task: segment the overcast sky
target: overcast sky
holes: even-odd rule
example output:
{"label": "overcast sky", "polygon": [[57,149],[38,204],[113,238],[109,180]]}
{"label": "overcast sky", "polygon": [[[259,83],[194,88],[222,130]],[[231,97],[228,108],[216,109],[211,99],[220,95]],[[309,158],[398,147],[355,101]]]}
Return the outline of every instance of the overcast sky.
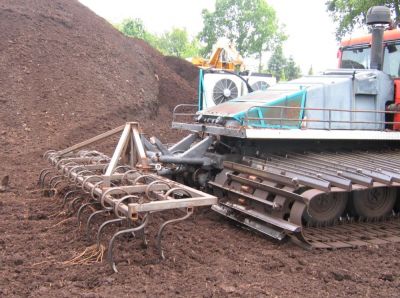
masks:
{"label": "overcast sky", "polygon": [[[286,25],[286,33],[290,36],[284,46],[285,55],[292,56],[301,67],[305,74],[312,64],[314,71],[321,71],[327,68],[335,68],[337,64],[336,58],[338,46],[334,35],[335,26],[326,11],[325,0],[266,0],[276,11],[280,22]],[[195,36],[202,28],[201,10],[205,8],[212,10],[214,6],[215,0],[139,0],[79,0],[97,14],[113,23],[117,23],[129,17],[142,19],[147,30],[154,33],[162,33],[169,30],[173,27],[185,27],[191,35]]]}

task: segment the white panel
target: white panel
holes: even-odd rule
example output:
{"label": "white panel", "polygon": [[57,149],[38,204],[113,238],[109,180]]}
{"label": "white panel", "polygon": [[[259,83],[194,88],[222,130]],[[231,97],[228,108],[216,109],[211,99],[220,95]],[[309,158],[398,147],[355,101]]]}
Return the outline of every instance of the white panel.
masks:
{"label": "white panel", "polygon": [[376,131],[354,130],[326,130],[306,129],[302,130],[298,129],[254,129],[248,128],[245,130],[246,138],[253,139],[303,139],[336,140],[400,140],[400,132]]}
{"label": "white panel", "polygon": [[[252,75],[251,76],[247,76],[243,77],[247,80],[248,80],[249,85],[251,86],[256,83],[259,82],[261,83],[262,82],[268,85],[268,87],[270,87],[276,85],[276,78],[274,77],[260,76],[256,75]],[[254,91],[256,91],[255,89]]]}
{"label": "white panel", "polygon": [[238,96],[239,96],[243,95],[244,85],[243,81],[238,77],[234,75],[230,74],[222,73],[206,73],[204,74],[203,85],[204,89],[203,90],[203,109],[205,109],[216,105],[213,99],[213,91],[215,86],[220,80],[225,79],[227,79],[232,80],[238,90]]}

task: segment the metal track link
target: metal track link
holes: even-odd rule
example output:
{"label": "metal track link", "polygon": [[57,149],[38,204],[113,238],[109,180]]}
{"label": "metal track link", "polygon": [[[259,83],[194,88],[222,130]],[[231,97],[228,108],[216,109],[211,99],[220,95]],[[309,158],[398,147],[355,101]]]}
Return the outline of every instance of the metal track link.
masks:
{"label": "metal track link", "polygon": [[[220,198],[218,207],[212,207],[215,211],[246,226],[277,239],[282,239],[282,234],[291,237],[296,243],[308,248],[318,248],[333,249],[400,242],[400,203],[398,199],[400,192],[400,150],[373,151],[359,151],[321,152],[308,152],[304,153],[290,152],[279,154],[265,154],[262,159],[244,155],[241,163],[224,161],[224,170],[209,184]],[[375,209],[379,209],[380,204],[390,204],[379,216]],[[377,204],[370,209],[368,204]],[[321,219],[314,215],[318,211]],[[360,207],[355,207],[357,199]]]}
{"label": "metal track link", "polygon": [[303,236],[312,247],[317,248],[338,248],[355,247],[373,245],[378,245],[390,243],[396,243],[400,242],[400,218],[397,216],[395,217],[377,222],[357,222],[343,223],[328,227],[315,228],[311,227],[303,229]]}

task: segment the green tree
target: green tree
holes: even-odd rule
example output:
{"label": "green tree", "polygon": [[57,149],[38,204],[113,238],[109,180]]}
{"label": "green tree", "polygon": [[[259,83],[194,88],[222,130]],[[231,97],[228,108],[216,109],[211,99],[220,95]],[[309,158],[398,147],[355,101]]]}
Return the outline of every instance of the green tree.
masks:
{"label": "green tree", "polygon": [[160,37],[158,45],[159,50],[165,55],[169,55],[176,56],[181,58],[185,58],[198,55],[199,51],[199,43],[197,39],[190,40],[186,29],[174,28],[170,31],[165,33]]}
{"label": "green tree", "polygon": [[399,0],[330,0],[326,2],[327,10],[334,21],[337,25],[336,32],[336,36],[337,40],[342,39],[344,35],[352,32],[355,27],[365,25],[366,15],[367,12],[370,7],[378,5],[384,5],[390,8],[395,18],[395,23],[398,24],[400,23],[400,13]]}
{"label": "green tree", "polygon": [[301,76],[301,72],[300,68],[295,62],[292,56],[290,56],[284,68],[285,78],[288,80],[292,80],[297,78]]}
{"label": "green tree", "polygon": [[268,72],[272,74],[277,80],[278,81],[282,80],[285,76],[284,72],[287,61],[283,53],[283,50],[281,45],[280,45],[276,47],[271,56],[268,63]]}
{"label": "green tree", "polygon": [[142,20],[137,18],[133,19],[132,18],[128,18],[128,19],[123,20],[121,24],[118,25],[119,30],[125,34],[126,35],[142,39],[146,39],[147,32],[146,31]]}
{"label": "green tree", "polygon": [[141,19],[138,18],[134,19],[129,18],[124,20],[119,24],[113,26],[123,33],[128,36],[137,38],[142,39],[146,41],[152,46],[156,48],[158,48],[159,39],[157,35],[152,34],[146,30],[144,25]]}
{"label": "green tree", "polygon": [[277,46],[269,60],[268,65],[268,72],[275,76],[278,82],[279,81],[292,80],[297,78],[301,76],[301,70],[299,66],[295,62],[291,55],[288,60],[284,55],[282,45]]}
{"label": "green tree", "polygon": [[202,31],[199,34],[200,41],[206,44],[203,54],[210,53],[213,45],[217,42],[218,38],[225,37],[234,42],[240,54],[244,56],[255,54],[259,60],[259,67],[261,67],[262,56],[263,52],[273,50],[280,42],[286,38],[279,26],[275,10],[267,4],[265,0],[216,0],[215,7],[215,11],[211,12],[203,9],[202,14],[204,26]]}
{"label": "green tree", "polygon": [[198,39],[197,38],[193,38],[191,42],[188,44],[183,56],[185,58],[191,57],[195,57],[200,55],[201,47],[201,45]]}
{"label": "green tree", "polygon": [[122,23],[113,26],[128,36],[142,39],[148,42],[152,46],[161,52],[165,55],[170,55],[185,58],[199,55],[200,48],[201,48],[199,40],[196,38],[190,40],[186,29],[174,28],[170,31],[166,32],[160,36],[151,33],[147,31],[141,19],[133,19],[129,18],[122,21]]}
{"label": "green tree", "polygon": [[311,65],[308,72],[308,75],[313,75],[314,74],[313,67],[312,65]]}

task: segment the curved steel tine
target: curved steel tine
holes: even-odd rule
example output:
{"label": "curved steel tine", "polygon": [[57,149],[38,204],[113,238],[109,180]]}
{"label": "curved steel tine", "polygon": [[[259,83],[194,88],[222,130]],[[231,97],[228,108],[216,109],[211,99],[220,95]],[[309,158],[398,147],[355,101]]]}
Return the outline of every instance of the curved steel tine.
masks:
{"label": "curved steel tine", "polygon": [[52,171],[49,171],[47,172],[43,175],[42,180],[40,186],[42,188],[46,187],[45,186],[45,180],[46,176],[52,173]]}
{"label": "curved steel tine", "polygon": [[62,208],[63,207],[64,207],[66,203],[69,196],[77,192],[80,192],[80,190],[75,190],[77,189],[69,191],[64,195],[63,200]]}
{"label": "curved steel tine", "polygon": [[91,205],[95,205],[100,203],[96,201],[91,201],[93,202],[89,202],[81,205],[78,210],[77,215],[78,228],[80,226],[80,222],[81,222],[80,218],[82,213],[85,208],[90,206]]}
{"label": "curved steel tine", "polygon": [[[128,222],[128,229],[132,228],[132,223],[129,219]],[[133,239],[138,238],[136,234],[134,233],[136,232],[132,232],[132,237],[135,238]],[[142,232],[142,231],[139,231],[142,237],[143,239]],[[127,217],[119,217],[124,219]]]}
{"label": "curved steel tine", "polygon": [[46,173],[49,172],[50,172],[54,169],[52,168],[46,168],[42,170],[39,175],[38,180],[38,185],[42,185],[42,181],[43,179],[42,175],[46,172]]}
{"label": "curved steel tine", "polygon": [[141,230],[145,228],[145,227],[148,223],[149,216],[147,216],[143,222],[138,226],[134,228],[127,229],[116,232],[111,239],[109,243],[108,250],[108,260],[111,267],[115,273],[118,273],[118,271],[115,263],[113,258],[113,254],[112,249],[113,251],[113,245],[116,238],[117,237],[120,235],[127,233],[133,233]]}
{"label": "curved steel tine", "polygon": [[[145,232],[145,228],[144,228],[138,232],[138,235],[137,235],[133,232],[132,231],[132,235],[134,238],[138,238],[140,236],[142,240],[142,246],[143,248],[147,248],[148,246],[148,241]],[[128,227],[130,228],[132,226],[132,222],[130,221],[128,221]],[[150,215],[148,214],[144,215],[146,216]]]}
{"label": "curved steel tine", "polygon": [[174,219],[168,220],[161,224],[156,237],[156,245],[158,252],[159,250],[160,257],[163,261],[165,258],[164,251],[163,251],[161,243],[162,237],[162,233],[166,226],[170,224],[182,221],[186,219],[192,215],[193,213],[193,209],[191,208],[189,209],[188,207],[187,213],[182,217]]}
{"label": "curved steel tine", "polygon": [[103,210],[105,209],[97,211],[96,211],[91,214],[88,218],[86,223],[86,227],[85,231],[87,239],[90,240],[91,238],[89,234],[90,228],[90,224],[93,218],[98,214],[109,212],[109,210]]}
{"label": "curved steel tine", "polygon": [[75,206],[76,202],[81,201],[79,200],[83,200],[86,199],[82,196],[77,196],[79,197],[74,198],[70,203],[68,207],[68,211],[74,213],[75,209]]}
{"label": "curved steel tine", "polygon": [[127,220],[124,218],[117,218],[113,219],[103,222],[99,228],[97,234],[97,247],[100,247],[100,243],[101,233],[107,225],[124,221],[125,220]]}
{"label": "curved steel tine", "polygon": [[[66,181],[62,179],[60,180],[58,180],[55,184],[54,182],[53,188],[57,188],[59,185],[60,184],[64,182],[66,183]],[[68,186],[68,184],[65,185]]]}
{"label": "curved steel tine", "polygon": [[51,153],[55,153],[58,151],[51,149],[49,150],[48,150],[43,154],[43,158],[45,159],[49,158],[48,157]]}
{"label": "curved steel tine", "polygon": [[53,184],[54,182],[55,181],[59,179],[60,180],[62,180],[63,176],[64,175],[57,175],[53,177],[49,180],[49,186],[50,188],[54,188]]}
{"label": "curved steel tine", "polygon": [[145,232],[145,226],[142,231],[141,229],[142,246],[143,248],[147,248],[148,246],[148,242]]}

